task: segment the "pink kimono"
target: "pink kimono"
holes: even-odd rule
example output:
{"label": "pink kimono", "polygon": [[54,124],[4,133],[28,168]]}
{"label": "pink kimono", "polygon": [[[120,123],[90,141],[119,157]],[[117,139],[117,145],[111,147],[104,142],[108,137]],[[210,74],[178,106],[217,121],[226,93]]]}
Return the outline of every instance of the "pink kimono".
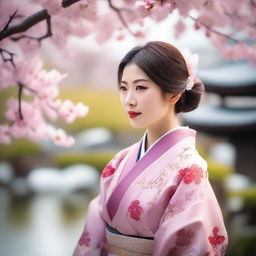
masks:
{"label": "pink kimono", "polygon": [[196,256],[225,255],[228,239],[221,211],[208,179],[207,164],[200,156],[195,148],[195,139],[196,131],[188,128],[181,128],[168,133],[154,144],[138,162],[137,158],[140,150],[141,142],[136,143],[128,148],[123,150],[116,155],[104,169],[101,176],[100,195],[90,202],[85,227],[80,239],[75,249],[73,256],[87,256],[99,255],[105,239],[106,224],[126,235],[154,238],[153,247],[153,256]]}

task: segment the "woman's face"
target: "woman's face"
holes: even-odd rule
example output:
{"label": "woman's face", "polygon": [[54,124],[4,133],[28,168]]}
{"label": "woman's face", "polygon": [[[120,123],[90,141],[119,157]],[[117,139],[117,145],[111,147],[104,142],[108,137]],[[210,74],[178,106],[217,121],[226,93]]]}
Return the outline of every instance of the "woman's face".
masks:
{"label": "woman's face", "polygon": [[162,125],[166,125],[169,120],[174,106],[170,104],[169,97],[169,93],[163,93],[158,85],[153,82],[137,65],[132,63],[127,65],[124,69],[122,78],[119,86],[120,92],[120,97],[122,106],[128,117],[131,124],[134,128],[143,128],[158,127]]}

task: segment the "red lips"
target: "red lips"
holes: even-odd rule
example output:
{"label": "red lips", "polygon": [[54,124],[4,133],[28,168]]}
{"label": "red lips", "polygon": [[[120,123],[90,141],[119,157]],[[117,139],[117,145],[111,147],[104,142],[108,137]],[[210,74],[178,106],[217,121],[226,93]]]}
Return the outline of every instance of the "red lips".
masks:
{"label": "red lips", "polygon": [[140,115],[141,113],[140,112],[128,111],[128,114],[130,118],[134,118]]}

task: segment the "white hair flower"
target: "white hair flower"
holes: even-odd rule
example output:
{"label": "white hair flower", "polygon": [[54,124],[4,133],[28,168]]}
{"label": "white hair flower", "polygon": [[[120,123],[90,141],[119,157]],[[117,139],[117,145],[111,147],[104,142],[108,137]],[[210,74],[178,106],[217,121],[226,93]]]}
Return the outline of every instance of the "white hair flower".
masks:
{"label": "white hair flower", "polygon": [[182,51],[181,52],[185,60],[188,71],[189,77],[188,75],[186,90],[191,90],[196,82],[199,80],[196,76],[196,69],[198,62],[199,58],[197,54],[192,54],[190,50],[188,49],[186,49]]}

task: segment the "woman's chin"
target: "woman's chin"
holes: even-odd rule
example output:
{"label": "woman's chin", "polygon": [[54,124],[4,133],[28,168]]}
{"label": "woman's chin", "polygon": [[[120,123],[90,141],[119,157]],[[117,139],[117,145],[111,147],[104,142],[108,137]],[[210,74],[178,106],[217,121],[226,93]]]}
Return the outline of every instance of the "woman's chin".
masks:
{"label": "woman's chin", "polygon": [[145,129],[147,127],[145,125],[141,124],[135,122],[130,120],[130,123],[133,128],[141,129]]}

